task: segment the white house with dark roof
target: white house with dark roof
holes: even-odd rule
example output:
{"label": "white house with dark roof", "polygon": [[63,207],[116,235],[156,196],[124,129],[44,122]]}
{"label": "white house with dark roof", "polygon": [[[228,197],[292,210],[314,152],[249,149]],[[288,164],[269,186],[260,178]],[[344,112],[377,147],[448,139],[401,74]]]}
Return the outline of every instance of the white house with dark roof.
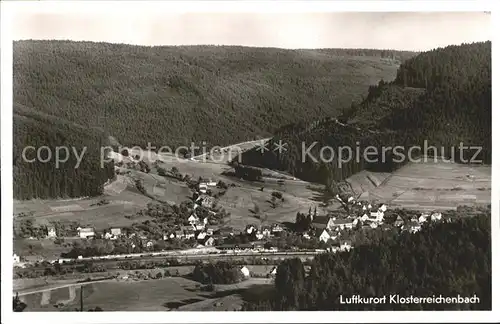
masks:
{"label": "white house with dark roof", "polygon": [[95,237],[95,233],[93,228],[84,228],[78,227],[77,229],[79,238],[80,237],[86,239]]}
{"label": "white house with dark roof", "polygon": [[327,243],[329,239],[330,241],[331,236],[327,230],[325,228],[322,232],[321,230],[320,233],[318,237],[319,240],[326,243],[326,241]]}

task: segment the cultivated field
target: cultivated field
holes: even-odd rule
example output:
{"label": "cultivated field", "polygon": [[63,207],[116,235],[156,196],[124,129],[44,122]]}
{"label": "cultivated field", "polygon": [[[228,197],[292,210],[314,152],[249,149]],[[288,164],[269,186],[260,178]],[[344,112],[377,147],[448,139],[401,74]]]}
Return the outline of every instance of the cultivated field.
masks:
{"label": "cultivated field", "polygon": [[[355,189],[363,188],[368,190],[361,193],[360,199],[372,200],[372,199],[389,203],[390,207],[395,207],[424,210],[444,209],[454,209],[459,205],[482,205],[491,203],[491,166],[474,166],[441,161],[430,160],[412,163],[405,166],[391,174],[363,172],[352,177],[348,180]],[[374,186],[368,177],[380,182],[378,187]]]}

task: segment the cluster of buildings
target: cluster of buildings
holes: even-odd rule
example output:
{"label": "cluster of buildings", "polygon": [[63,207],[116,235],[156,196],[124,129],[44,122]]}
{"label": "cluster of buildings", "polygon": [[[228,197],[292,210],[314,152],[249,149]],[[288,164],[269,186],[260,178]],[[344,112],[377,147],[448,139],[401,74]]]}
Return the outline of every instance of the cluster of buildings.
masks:
{"label": "cluster of buildings", "polygon": [[[343,231],[355,228],[370,229],[380,228],[387,230],[395,227],[403,231],[408,231],[412,233],[418,232],[421,228],[423,223],[430,221],[440,221],[442,218],[442,214],[438,212],[427,213],[423,213],[418,217],[414,217],[408,221],[404,221],[400,215],[397,216],[395,221],[391,224],[384,222],[385,213],[389,207],[383,203],[377,205],[364,201],[357,201],[352,195],[346,199],[342,199],[338,194],[336,197],[348,211],[346,216],[338,218],[337,216],[332,214],[323,216],[319,216],[316,209],[313,214],[310,208],[308,216],[311,221],[311,231],[302,234],[305,238],[309,238],[314,235],[321,241],[326,243],[331,240],[335,241],[342,236]],[[347,240],[339,245],[346,247],[350,244]]]}

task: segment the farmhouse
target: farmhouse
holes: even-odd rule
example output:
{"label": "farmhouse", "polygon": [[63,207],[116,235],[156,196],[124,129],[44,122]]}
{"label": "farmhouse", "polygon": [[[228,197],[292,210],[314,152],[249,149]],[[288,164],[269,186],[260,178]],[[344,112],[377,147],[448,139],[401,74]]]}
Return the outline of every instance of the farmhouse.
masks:
{"label": "farmhouse", "polygon": [[257,230],[256,235],[255,233],[257,239],[260,240],[264,238],[264,236],[262,232],[258,231]]}
{"label": "farmhouse", "polygon": [[14,253],[13,256],[13,260],[14,264],[19,263],[20,261],[20,257],[18,255]]}
{"label": "farmhouse", "polygon": [[47,238],[53,238],[57,237],[55,228],[53,227],[48,227],[47,230]]}
{"label": "farmhouse", "polygon": [[275,276],[277,273],[277,267],[275,267],[277,266],[273,267],[269,274],[272,276]]}
{"label": "farmhouse", "polygon": [[86,239],[95,237],[95,233],[93,228],[84,228],[78,227],[77,229],[79,238],[80,237]]}

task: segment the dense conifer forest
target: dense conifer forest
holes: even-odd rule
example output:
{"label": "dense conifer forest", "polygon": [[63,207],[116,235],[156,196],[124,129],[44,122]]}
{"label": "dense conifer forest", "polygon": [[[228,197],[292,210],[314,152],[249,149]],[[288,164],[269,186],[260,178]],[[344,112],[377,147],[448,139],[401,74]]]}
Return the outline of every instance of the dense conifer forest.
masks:
{"label": "dense conifer forest", "polygon": [[[245,310],[440,310],[491,310],[491,212],[473,217],[459,217],[450,223],[446,222],[427,226],[415,234],[392,235],[375,244],[356,246],[353,250],[343,253],[330,253],[316,256],[307,275],[300,259],[287,259],[279,265],[276,276],[274,289],[246,304]],[[429,297],[442,295],[444,297],[471,297],[475,295],[479,298],[479,303],[449,304],[444,303],[424,304],[391,304],[388,297],[386,303],[352,304],[341,303],[340,296],[344,298],[354,295],[365,297],[378,297],[387,296],[398,293],[401,297]]]}
{"label": "dense conifer forest", "polygon": [[[102,169],[100,165],[100,147],[108,145],[104,133],[99,129],[83,127],[77,124],[64,121],[59,118],[43,114],[15,103],[14,108],[13,139],[13,176],[14,190],[13,195],[15,199],[50,198],[69,198],[101,195],[104,182],[114,177],[114,168],[113,163],[105,163]],[[58,167],[55,162],[56,147],[68,147],[68,156],[64,150],[59,149],[61,161],[67,158],[67,162],[61,162]],[[39,158],[37,158],[37,150],[44,146],[50,149],[50,156],[47,149],[40,150]],[[23,157],[23,149],[32,146],[24,152],[26,159],[34,162],[26,162]],[[83,156],[79,165],[75,150],[79,156]]]}
{"label": "dense conifer forest", "polygon": [[204,46],[152,47],[102,43],[59,41],[20,41],[14,43],[14,102],[86,126],[107,126],[108,131],[124,145],[139,145],[145,147],[148,142],[157,147],[167,145],[173,147],[206,141],[208,145],[226,145],[272,134],[278,127],[295,122],[312,120],[318,117],[336,115],[340,110],[365,96],[369,86],[382,78],[391,79],[395,77],[400,62],[416,54],[411,52],[354,49],[286,50],[282,49],[227,46]]}
{"label": "dense conifer forest", "polygon": [[[491,164],[491,42],[446,47],[422,53],[405,61],[400,67],[395,80],[391,82],[381,80],[378,85],[370,86],[367,97],[360,104],[353,104],[335,118],[328,117],[309,123],[297,123],[285,126],[276,132],[267,147],[271,148],[280,140],[288,144],[287,151],[280,153],[271,149],[263,153],[257,150],[245,152],[242,158],[244,164],[266,167],[290,172],[294,175],[303,179],[329,184],[335,181],[342,180],[363,169],[371,169],[377,171],[392,171],[401,166],[408,160],[407,149],[411,146],[424,147],[424,141],[438,148],[437,153],[451,159],[453,153],[456,161],[463,162],[472,159],[476,150],[464,150],[464,161],[460,161],[458,150],[461,142],[465,146],[482,146],[482,152],[474,159]],[[340,158],[348,159],[348,155],[340,156],[337,149],[342,146],[351,147],[354,155],[357,146],[362,153],[365,147],[372,146],[378,148],[378,155],[370,158],[376,162],[367,162],[363,157],[339,164]],[[318,142],[309,152],[318,160],[320,148],[326,146],[334,148],[335,156],[326,155],[326,163],[313,161],[308,155],[303,162],[302,156],[314,142]],[[397,158],[391,150],[382,155],[382,146],[389,147],[404,146],[404,158]],[[330,156],[332,161],[328,163]]]}

